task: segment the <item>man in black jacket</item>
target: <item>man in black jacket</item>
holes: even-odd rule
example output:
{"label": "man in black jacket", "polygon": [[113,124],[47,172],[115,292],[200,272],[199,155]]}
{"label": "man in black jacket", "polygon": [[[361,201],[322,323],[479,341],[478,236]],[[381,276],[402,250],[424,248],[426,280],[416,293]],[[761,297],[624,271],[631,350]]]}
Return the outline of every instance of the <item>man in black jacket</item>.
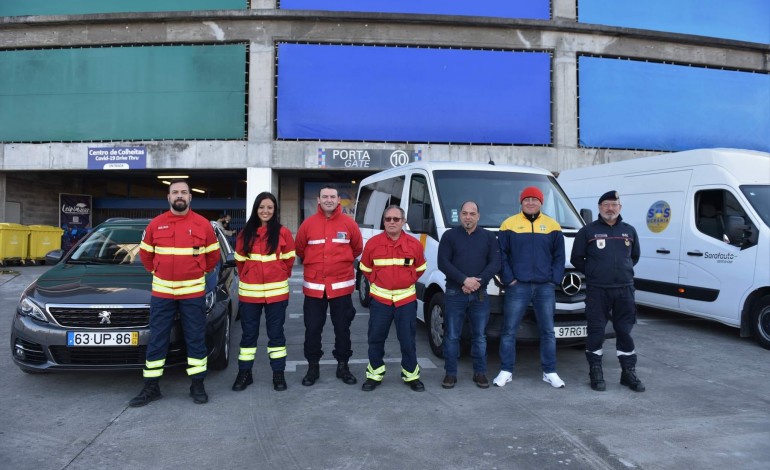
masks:
{"label": "man in black jacket", "polygon": [[635,367],[637,360],[634,343],[630,334],[636,319],[634,296],[634,266],[640,258],[640,246],[635,228],[624,222],[620,216],[621,206],[619,194],[615,190],[604,193],[599,200],[599,218],[584,227],[577,233],[571,255],[571,263],[587,277],[586,314],[588,329],[586,355],[590,370],[589,375],[592,389],[603,392],[606,388],[602,368],[602,347],[606,323],[611,318],[616,335],[616,350],[622,370],[620,383],[637,392],[645,392],[645,387],[636,375]]}

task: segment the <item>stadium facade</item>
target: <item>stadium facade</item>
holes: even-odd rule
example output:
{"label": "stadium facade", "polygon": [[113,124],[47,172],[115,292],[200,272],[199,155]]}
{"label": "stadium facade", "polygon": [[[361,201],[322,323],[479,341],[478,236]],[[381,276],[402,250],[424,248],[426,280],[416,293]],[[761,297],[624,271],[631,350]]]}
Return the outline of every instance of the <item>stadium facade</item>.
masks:
{"label": "stadium facade", "polygon": [[313,207],[315,190],[326,181],[341,184],[350,211],[357,181],[375,171],[418,159],[478,161],[539,166],[554,171],[653,154],[706,147],[731,147],[770,151],[770,3],[765,0],[653,0],[646,2],[620,2],[608,0],[446,1],[197,0],[79,1],[5,0],[0,11],[0,221],[58,225],[60,193],[90,195],[95,223],[112,216],[148,216],[165,209],[163,178],[186,174],[201,192],[194,195],[193,208],[213,218],[216,212],[231,212],[240,223],[257,190],[279,193],[285,225],[294,230]]}

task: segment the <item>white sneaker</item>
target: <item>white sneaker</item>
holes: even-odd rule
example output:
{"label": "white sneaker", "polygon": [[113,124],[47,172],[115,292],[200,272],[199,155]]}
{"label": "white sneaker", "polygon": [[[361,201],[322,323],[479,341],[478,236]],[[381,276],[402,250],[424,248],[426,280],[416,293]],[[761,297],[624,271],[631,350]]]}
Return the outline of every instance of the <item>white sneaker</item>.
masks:
{"label": "white sneaker", "polygon": [[553,372],[554,373],[543,373],[543,381],[548,383],[552,386],[556,388],[564,388],[565,384],[563,380],[561,380],[557,373]]}
{"label": "white sneaker", "polygon": [[500,372],[497,376],[493,381],[494,384],[499,387],[502,387],[507,383],[512,381],[512,373],[510,372],[504,371],[500,371]]}

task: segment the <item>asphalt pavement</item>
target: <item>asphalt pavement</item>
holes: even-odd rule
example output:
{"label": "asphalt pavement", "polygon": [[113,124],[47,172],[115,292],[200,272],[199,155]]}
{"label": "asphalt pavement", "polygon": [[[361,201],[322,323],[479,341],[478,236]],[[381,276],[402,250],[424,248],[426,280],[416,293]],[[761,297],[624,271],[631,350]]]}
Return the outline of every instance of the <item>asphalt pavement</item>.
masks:
{"label": "asphalt pavement", "polygon": [[[619,384],[620,373],[612,340],[604,345],[606,393],[591,391],[583,349],[568,347],[557,350],[558,372],[568,386],[557,390],[542,381],[537,348],[519,348],[514,380],[503,388],[478,389],[472,381],[471,358],[461,357],[458,384],[453,390],[442,390],[443,361],[430,353],[425,326],[418,326],[418,357],[427,391],[415,394],[399,378],[399,346],[393,328],[386,346],[387,372],[383,384],[371,393],[361,391],[367,359],[366,331],[369,313],[354,300],[359,312],[352,326],[353,350],[351,369],[360,382],[350,387],[334,376],[332,322],[327,321],[320,381],[310,388],[300,384],[307,366],[302,354],[303,334],[300,267],[291,279],[292,293],[286,319],[288,391],[274,392],[266,352],[266,337],[263,324],[255,368],[255,383],[242,393],[229,390],[236,375],[240,323],[233,324],[231,362],[227,370],[210,372],[206,382],[210,403],[196,406],[190,398],[184,368],[168,370],[161,383],[164,398],[141,408],[128,408],[128,401],[142,388],[141,372],[25,374],[12,363],[10,347],[0,354],[0,469],[190,469],[360,469],[767,469],[770,453],[770,352],[739,336],[738,330],[711,322],[656,310],[642,309],[634,333],[639,359],[637,371],[648,391],[638,394]],[[0,336],[10,337],[10,326],[21,291],[47,268],[39,266],[9,267],[0,272]],[[489,342],[489,379],[498,373],[497,342]]]}

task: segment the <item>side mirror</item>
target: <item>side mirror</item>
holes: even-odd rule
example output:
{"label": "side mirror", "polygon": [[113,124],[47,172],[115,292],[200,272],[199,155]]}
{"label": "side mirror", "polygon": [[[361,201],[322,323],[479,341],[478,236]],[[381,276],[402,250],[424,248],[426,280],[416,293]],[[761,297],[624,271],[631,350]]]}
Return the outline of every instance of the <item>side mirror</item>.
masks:
{"label": "side mirror", "polygon": [[230,268],[235,267],[236,263],[235,254],[231,252],[226,255],[224,262],[224,266]]}
{"label": "side mirror", "polygon": [[58,263],[62,259],[64,255],[64,251],[60,249],[56,249],[48,252],[45,256],[45,264],[54,264]]}
{"label": "side mirror", "polygon": [[583,219],[584,223],[590,223],[593,219],[592,211],[591,210],[586,208],[582,208],[581,210],[580,208],[580,215]]}
{"label": "side mirror", "polygon": [[423,215],[423,204],[416,203],[410,204],[409,209],[407,216],[408,229],[415,233],[425,233],[426,229],[425,225],[425,221]]}

